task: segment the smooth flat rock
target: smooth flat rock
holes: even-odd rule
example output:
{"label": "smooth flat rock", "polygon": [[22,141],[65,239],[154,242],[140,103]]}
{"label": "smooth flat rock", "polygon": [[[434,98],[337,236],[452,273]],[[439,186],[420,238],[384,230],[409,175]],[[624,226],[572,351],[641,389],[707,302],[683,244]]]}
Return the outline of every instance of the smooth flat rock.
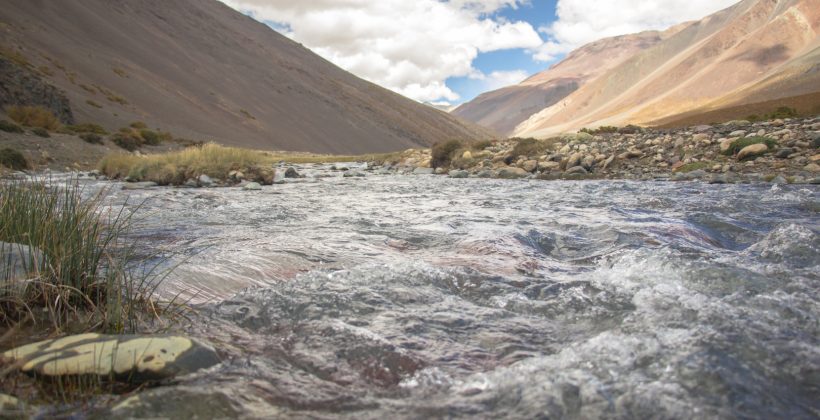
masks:
{"label": "smooth flat rock", "polygon": [[221,361],[212,347],[197,340],[179,336],[151,336],[129,335],[116,336],[95,334],[83,334],[38,342],[10,350],[2,354],[3,358],[14,363],[22,363],[20,370],[33,375],[52,377],[88,375],[109,376],[133,382],[165,379],[217,365]]}
{"label": "smooth flat rock", "polygon": [[741,161],[748,158],[760,155],[768,151],[768,145],[761,143],[759,144],[755,144],[744,147],[737,155],[737,160]]}
{"label": "smooth flat rock", "polygon": [[418,175],[430,175],[434,174],[434,170],[435,169],[431,168],[418,167],[414,169],[413,174]]}
{"label": "smooth flat rock", "polygon": [[518,179],[528,177],[530,173],[521,168],[511,167],[506,167],[508,168],[503,168],[499,170],[496,177],[502,179]]}

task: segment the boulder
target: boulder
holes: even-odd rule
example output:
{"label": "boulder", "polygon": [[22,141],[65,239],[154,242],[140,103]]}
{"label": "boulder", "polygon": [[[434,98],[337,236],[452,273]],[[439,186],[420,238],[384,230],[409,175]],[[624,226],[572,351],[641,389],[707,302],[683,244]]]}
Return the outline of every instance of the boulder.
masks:
{"label": "boulder", "polygon": [[809,172],[816,173],[820,172],[820,165],[819,165],[815,163],[810,163],[803,168],[804,170]]}
{"label": "boulder", "polygon": [[742,130],[737,130],[732,132],[728,135],[731,137],[734,137],[741,138],[746,136],[747,132],[748,131]]}
{"label": "boulder", "polygon": [[425,167],[418,167],[414,169],[413,174],[418,175],[430,175],[434,174],[434,170],[433,168]]}
{"label": "boulder", "polygon": [[787,184],[788,182],[782,175],[778,175],[770,181],[772,182],[770,183],[777,184]]}
{"label": "boulder", "polygon": [[613,162],[616,156],[612,155],[604,161],[601,167],[602,170],[606,170]]}
{"label": "boulder", "polygon": [[452,178],[460,179],[467,178],[469,177],[469,173],[467,171],[463,170],[454,170],[449,172],[449,177]]}
{"label": "boulder", "polygon": [[496,177],[502,179],[518,179],[528,177],[530,173],[520,168],[514,167],[506,167],[500,169],[497,173]]}
{"label": "boulder", "polygon": [[198,177],[198,182],[200,186],[207,187],[214,185],[214,181],[207,175],[203,174]]}
{"label": "boulder", "polygon": [[271,183],[274,185],[280,185],[285,183],[285,173],[286,172],[277,170],[275,172]]}
{"label": "boulder", "polygon": [[568,160],[565,167],[568,168],[574,167],[580,165],[581,162],[584,156],[582,153],[578,152],[571,155]]}
{"label": "boulder", "polygon": [[40,250],[21,244],[4,242],[0,242],[0,258],[3,258],[0,262],[0,273],[2,273],[4,279],[13,280],[26,279],[30,273],[38,271],[38,267],[43,267],[43,260],[44,256]]}
{"label": "boulder", "polygon": [[543,171],[550,171],[556,169],[560,167],[560,163],[558,162],[550,161],[547,161],[543,162],[539,162],[538,165],[538,169],[539,169]]}
{"label": "boulder", "polygon": [[584,167],[580,166],[575,166],[570,168],[565,171],[565,174],[570,175],[574,175],[579,174],[583,175],[589,173]]}
{"label": "boulder", "polygon": [[262,186],[258,183],[256,182],[250,182],[243,186],[243,190],[248,191],[257,191],[262,190]]}
{"label": "boulder", "polygon": [[719,148],[722,153],[727,152],[731,147],[733,142],[737,140],[736,138],[724,138],[719,141]]}
{"label": "boulder", "polygon": [[20,366],[22,372],[37,376],[48,377],[81,376],[90,375],[113,378],[134,383],[166,379],[208,368],[221,362],[213,347],[207,344],[194,339],[178,336],[159,336],[83,334],[38,342],[10,350],[2,354],[3,359]]}
{"label": "boulder", "polygon": [[284,173],[284,177],[287,178],[301,178],[301,175],[297,172],[295,168],[291,167],[289,167],[285,169]]}
{"label": "boulder", "polygon": [[794,149],[788,148],[780,148],[775,155],[776,158],[785,159],[795,152]]}
{"label": "boulder", "polygon": [[467,150],[462,155],[462,159],[468,160],[473,159],[473,156],[471,151]]}
{"label": "boulder", "polygon": [[761,143],[759,144],[755,144],[744,147],[737,155],[737,160],[740,161],[761,155],[765,153],[769,150],[766,144]]}
{"label": "boulder", "polygon": [[366,177],[366,174],[362,172],[355,170],[350,170],[343,173],[343,177],[345,178]]}
{"label": "boulder", "polygon": [[521,168],[528,172],[532,173],[536,170],[538,166],[538,162],[535,160],[528,160],[524,162],[523,162],[521,166]]}

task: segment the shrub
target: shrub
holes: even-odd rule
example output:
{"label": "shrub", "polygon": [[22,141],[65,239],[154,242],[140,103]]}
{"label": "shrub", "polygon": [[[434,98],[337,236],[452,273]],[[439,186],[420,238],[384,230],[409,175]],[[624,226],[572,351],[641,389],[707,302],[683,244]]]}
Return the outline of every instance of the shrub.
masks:
{"label": "shrub", "polygon": [[618,133],[623,134],[638,134],[643,132],[644,131],[641,127],[634,125],[628,125],[619,129],[618,128]]}
{"label": "shrub", "polygon": [[766,115],[766,119],[774,119],[795,118],[799,116],[799,115],[796,109],[784,106],[778,108],[773,112]]}
{"label": "shrub", "polygon": [[50,138],[50,134],[49,134],[48,130],[47,130],[43,128],[37,127],[33,129],[32,128],[31,132],[36,135],[43,138]]}
{"label": "shrub", "polygon": [[16,124],[13,123],[6,120],[0,120],[0,130],[5,132],[14,133],[23,133],[24,131],[21,127]]}
{"label": "shrub", "polygon": [[439,142],[432,146],[431,152],[432,156],[431,163],[431,167],[446,167],[451,163],[454,153],[458,150],[462,148],[462,142],[457,140],[448,140],[450,141]]}
{"label": "shrub", "polygon": [[94,101],[89,99],[90,100],[86,100],[86,103],[91,106],[99,109],[103,108],[103,106],[98,103]]}
{"label": "shrub", "polygon": [[510,158],[514,159],[520,156],[538,156],[544,154],[551,148],[554,143],[554,139],[546,140],[540,140],[533,138],[517,138],[511,140],[516,140],[517,142],[510,154]]}
{"label": "shrub", "polygon": [[29,168],[29,164],[27,160],[23,154],[16,150],[9,148],[5,148],[0,150],[0,165],[1,165],[13,170],[24,170]]}
{"label": "shrub", "polygon": [[64,126],[61,131],[67,134],[74,134],[91,133],[101,135],[106,135],[109,133],[101,126],[96,124],[88,123],[73,125]]}
{"label": "shrub", "polygon": [[135,151],[142,146],[142,139],[132,134],[128,133],[124,133],[120,132],[115,134],[111,136],[111,141],[120,147],[131,152]]}
{"label": "shrub", "polygon": [[142,139],[144,144],[149,145],[158,145],[162,142],[159,134],[153,131],[146,129],[142,129],[139,133]]}
{"label": "shrub", "polygon": [[489,140],[485,140],[483,141],[476,142],[471,145],[471,148],[474,150],[481,151],[486,149],[492,146],[493,142]]}
{"label": "shrub", "polygon": [[50,130],[55,130],[60,127],[60,123],[57,117],[49,110],[43,107],[37,106],[8,106],[6,111],[10,118],[22,125],[30,127],[38,127]]}
{"label": "shrub", "polygon": [[105,191],[94,195],[85,194],[75,181],[69,180],[63,185],[53,185],[37,181],[14,181],[0,184],[0,240],[6,244],[2,247],[26,247],[37,250],[43,256],[23,262],[26,277],[37,281],[19,281],[17,271],[0,272],[0,323],[8,325],[24,320],[31,314],[37,318],[46,317],[55,330],[61,330],[71,319],[82,319],[87,323],[83,329],[114,333],[137,332],[142,323],[143,315],[152,312],[152,318],[159,314],[153,307],[150,297],[165,273],[158,273],[148,262],[150,257],[138,257],[132,238],[126,238],[133,213],[124,208],[108,211],[104,202]]}
{"label": "shrub", "polygon": [[580,130],[580,132],[595,135],[599,134],[616,133],[619,131],[618,127],[610,126],[601,126],[594,129],[584,128]]}
{"label": "shrub", "polygon": [[88,143],[92,144],[96,144],[100,145],[104,144],[103,139],[101,136],[95,133],[84,133],[79,136],[81,139]]}
{"label": "shrub", "polygon": [[140,130],[141,129],[145,129],[147,128],[147,124],[141,121],[135,121],[130,124],[130,127],[134,129]]}
{"label": "shrub", "polygon": [[738,153],[739,151],[748,146],[762,143],[767,145],[770,150],[772,150],[777,147],[777,142],[773,139],[766,137],[754,136],[736,140],[730,144],[729,148],[725,151],[723,153],[728,156],[731,156]]}

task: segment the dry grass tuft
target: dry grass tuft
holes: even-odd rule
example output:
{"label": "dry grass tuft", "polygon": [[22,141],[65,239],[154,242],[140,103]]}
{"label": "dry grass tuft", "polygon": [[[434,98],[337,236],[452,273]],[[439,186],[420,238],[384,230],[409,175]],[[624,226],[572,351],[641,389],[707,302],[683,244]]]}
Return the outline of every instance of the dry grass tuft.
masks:
{"label": "dry grass tuft", "polygon": [[61,126],[59,119],[49,110],[43,107],[37,106],[8,106],[5,111],[11,119],[22,125],[29,127],[37,127],[52,131],[58,130]]}

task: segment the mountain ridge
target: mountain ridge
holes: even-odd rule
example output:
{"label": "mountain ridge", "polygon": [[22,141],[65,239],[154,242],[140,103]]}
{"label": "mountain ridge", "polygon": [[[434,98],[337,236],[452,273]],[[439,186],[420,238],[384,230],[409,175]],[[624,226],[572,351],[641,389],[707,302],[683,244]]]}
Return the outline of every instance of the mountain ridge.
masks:
{"label": "mountain ridge", "polygon": [[263,24],[237,12],[217,0],[176,0],[172,2],[153,0],[67,0],[58,2],[34,0],[27,2],[12,2],[0,10],[0,44],[25,56],[34,68],[45,70],[47,80],[67,93],[78,121],[98,122],[113,130],[136,119],[182,136],[214,140],[227,145],[268,149],[336,153],[358,153],[392,151],[425,146],[447,139],[473,140],[492,137],[491,132],[353,76]]}

